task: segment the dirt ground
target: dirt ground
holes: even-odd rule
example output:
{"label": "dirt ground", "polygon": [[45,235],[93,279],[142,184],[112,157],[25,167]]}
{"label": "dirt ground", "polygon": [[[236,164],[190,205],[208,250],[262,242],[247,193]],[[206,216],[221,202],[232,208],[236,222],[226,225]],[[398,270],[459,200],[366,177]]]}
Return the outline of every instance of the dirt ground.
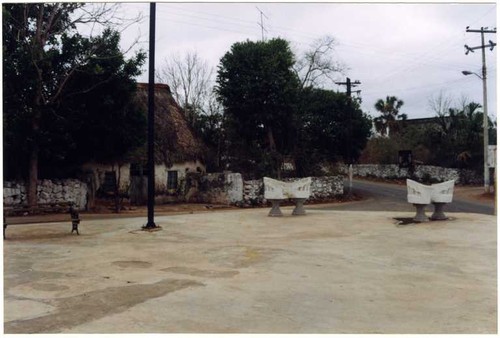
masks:
{"label": "dirt ground", "polygon": [[70,224],[64,223],[21,224],[8,229],[8,239],[4,241],[4,333],[343,333],[497,333],[496,217],[488,215],[453,213],[450,219],[417,225],[400,225],[395,218],[411,217],[414,212],[361,212],[308,209],[306,216],[292,216],[292,207],[282,207],[284,217],[267,217],[268,208],[225,210],[198,205],[195,211],[179,206],[168,215],[154,217],[162,229],[149,232],[140,230],[142,219],[132,216],[89,219],[82,223],[80,236],[70,233]]}
{"label": "dirt ground", "polygon": [[[4,333],[401,333],[497,333],[496,216],[450,213],[450,220],[418,225],[400,225],[397,217],[413,217],[413,212],[358,212],[322,210],[308,204],[306,217],[291,217],[291,206],[283,206],[284,218],[267,217],[268,207],[243,209],[221,205],[193,204],[155,205],[155,221],[161,228],[151,231],[140,230],[147,217],[147,207],[128,207],[118,214],[104,208],[99,212],[82,212],[81,236],[70,233],[69,214],[60,214],[8,217],[6,221],[17,226],[7,227],[7,238],[4,242]],[[454,192],[460,198],[490,204],[495,202],[495,194],[484,194],[482,187],[459,187]],[[350,202],[338,198],[334,203]]]}

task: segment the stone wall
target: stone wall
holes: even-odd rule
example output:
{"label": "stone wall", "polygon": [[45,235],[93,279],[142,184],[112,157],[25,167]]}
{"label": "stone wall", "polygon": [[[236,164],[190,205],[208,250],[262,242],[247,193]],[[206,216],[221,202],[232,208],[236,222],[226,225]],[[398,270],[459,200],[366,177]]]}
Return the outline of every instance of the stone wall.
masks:
{"label": "stone wall", "polygon": [[[308,201],[318,201],[327,200],[343,194],[344,190],[344,176],[335,176],[312,177],[311,184],[311,195]],[[253,206],[266,204],[266,201],[264,197],[264,188],[263,179],[255,180],[244,181],[243,199],[241,203],[242,206]],[[298,179],[290,178],[288,179],[283,179],[283,181],[293,181]]]}
{"label": "stone wall", "polygon": [[[254,180],[243,180],[241,174],[237,173],[214,173],[203,175],[188,175],[185,201],[190,202],[221,204],[230,204],[245,207],[257,206],[267,204],[264,195],[264,187],[262,179]],[[327,176],[323,177],[312,177],[311,188],[311,197],[308,199],[317,201],[330,199],[343,194],[343,176]],[[284,181],[292,181],[295,179],[284,179]]]}
{"label": "stone wall", "polygon": [[335,176],[312,177],[311,188],[311,195],[310,199],[317,201],[328,199],[344,194],[344,176]]}
{"label": "stone wall", "polygon": [[[84,210],[87,205],[87,184],[75,179],[55,180],[42,180],[38,182],[37,192],[38,202],[40,204],[52,203],[73,202],[79,210]],[[25,205],[27,201],[26,187],[24,182],[13,182],[5,181],[3,189],[4,202],[4,206],[18,206]]]}
{"label": "stone wall", "polygon": [[[420,180],[432,180],[436,182],[442,182],[454,179],[456,184],[482,184],[482,176],[471,170],[452,168],[448,168],[426,165],[417,165],[414,170],[413,177]],[[358,164],[353,166],[353,175],[363,177],[374,177],[388,179],[404,179],[410,176],[407,168],[399,168],[399,166],[395,164]],[[339,171],[344,174],[348,174],[348,165],[339,166]]]}
{"label": "stone wall", "polygon": [[[182,197],[178,201],[205,203],[235,205],[244,207],[257,206],[267,204],[264,195],[263,179],[244,181],[240,173],[214,173],[210,174],[188,173],[186,177],[186,185]],[[55,180],[40,180],[38,187],[38,204],[52,203],[73,202],[79,210],[87,209],[88,197],[88,187],[86,183],[75,179]],[[309,200],[318,201],[330,199],[343,194],[343,176],[326,176],[324,177],[312,177],[311,188],[311,196]],[[8,182],[4,183],[4,206],[18,206],[27,204],[26,188],[23,182]],[[296,179],[283,179],[290,182]]]}
{"label": "stone wall", "polygon": [[219,204],[234,204],[241,202],[243,194],[243,182],[241,174],[237,173],[211,173],[207,174],[195,173],[188,173],[186,176],[185,199],[188,202],[208,203]]}
{"label": "stone wall", "polygon": [[263,179],[258,179],[256,180],[250,180],[244,181],[244,186],[242,199],[241,204],[243,206],[256,206],[265,204],[266,200],[264,198],[264,188]]}

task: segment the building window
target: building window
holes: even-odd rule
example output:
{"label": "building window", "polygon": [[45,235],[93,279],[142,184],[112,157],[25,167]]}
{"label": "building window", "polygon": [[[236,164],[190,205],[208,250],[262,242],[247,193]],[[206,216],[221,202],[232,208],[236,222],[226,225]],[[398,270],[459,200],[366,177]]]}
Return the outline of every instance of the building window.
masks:
{"label": "building window", "polygon": [[104,181],[101,187],[102,191],[106,193],[113,192],[115,191],[117,183],[115,171],[107,171],[106,173],[105,171]]}
{"label": "building window", "polygon": [[169,190],[173,190],[177,189],[178,181],[178,172],[176,171],[168,171],[167,182],[167,189]]}
{"label": "building window", "polygon": [[131,163],[130,168],[130,176],[148,176],[148,169],[147,164],[137,163]]}

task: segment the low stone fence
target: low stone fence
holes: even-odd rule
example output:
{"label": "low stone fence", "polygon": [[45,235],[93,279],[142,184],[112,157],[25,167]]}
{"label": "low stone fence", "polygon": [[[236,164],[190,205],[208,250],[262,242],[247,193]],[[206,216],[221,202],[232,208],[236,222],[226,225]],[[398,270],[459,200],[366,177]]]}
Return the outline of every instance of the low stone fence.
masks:
{"label": "low stone fence", "polygon": [[[37,192],[38,204],[58,203],[73,202],[78,210],[84,210],[87,205],[87,184],[76,179],[52,180],[45,179],[38,182]],[[27,201],[26,187],[24,182],[4,181],[3,193],[4,199],[4,206],[11,207],[26,205]]]}
{"label": "low stone fence", "polygon": [[[344,194],[344,176],[334,176],[312,177],[311,180],[311,195],[308,199],[308,201],[319,201],[331,199]],[[263,179],[255,180],[244,181],[244,191],[242,203],[242,206],[253,206],[262,205],[266,203],[264,196],[264,188]],[[299,178],[288,178],[282,180],[289,182],[297,180]]]}
{"label": "low stone fence", "polygon": [[[262,179],[252,180],[243,180],[242,175],[238,173],[218,173],[202,175],[193,174],[187,176],[186,201],[191,202],[221,204],[230,204],[244,207],[257,206],[267,204],[264,195],[264,187]],[[311,197],[308,199],[317,201],[330,199],[343,194],[343,176],[327,176],[323,177],[312,177],[311,188]],[[284,181],[294,181],[293,177],[292,179],[284,179]]]}
{"label": "low stone fence", "polygon": [[186,202],[210,203],[217,204],[234,204],[241,201],[243,194],[243,182],[241,174],[237,173],[211,173],[207,174],[191,173],[187,173],[186,177],[185,198]]}
{"label": "low stone fence", "polygon": [[257,179],[255,180],[250,180],[244,181],[244,187],[242,199],[240,202],[240,206],[256,206],[263,205],[267,202],[264,197],[264,186],[263,179]]}
{"label": "low stone fence", "polygon": [[[448,168],[426,165],[416,165],[412,177],[421,180],[432,180],[436,182],[442,182],[454,179],[456,184],[482,184],[483,178],[477,173],[471,170],[466,169]],[[353,175],[363,177],[374,177],[388,179],[404,179],[410,177],[409,173],[407,168],[399,168],[399,166],[395,164],[358,164],[353,166]],[[344,165],[339,167],[339,171],[344,174],[348,173],[348,165]]]}

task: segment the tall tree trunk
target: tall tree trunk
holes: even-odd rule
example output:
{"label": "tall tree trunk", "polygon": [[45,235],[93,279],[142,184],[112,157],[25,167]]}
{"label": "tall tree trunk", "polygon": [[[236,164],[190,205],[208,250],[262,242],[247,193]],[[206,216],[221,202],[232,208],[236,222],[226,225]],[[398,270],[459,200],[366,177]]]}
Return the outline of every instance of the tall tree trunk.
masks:
{"label": "tall tree trunk", "polygon": [[28,177],[28,184],[27,195],[28,205],[31,207],[37,207],[37,192],[38,178],[39,156],[38,134],[39,130],[40,118],[41,114],[39,110],[34,113],[31,127],[32,129],[32,141],[29,160]]}
{"label": "tall tree trunk", "polygon": [[272,156],[273,161],[275,165],[275,169],[277,174],[277,179],[281,179],[281,163],[280,159],[278,155],[279,155],[276,149],[276,144],[274,139],[274,135],[271,127],[267,127],[267,133],[270,151]]}
{"label": "tall tree trunk", "polygon": [[[120,191],[121,171],[121,165],[117,163],[117,169],[115,172],[116,181],[114,194],[115,200],[115,211],[116,213],[120,213],[121,209],[121,204]],[[113,167],[113,172],[114,170],[114,165]]]}
{"label": "tall tree trunk", "polygon": [[38,146],[36,143],[32,145],[29,162],[29,174],[27,195],[28,203],[29,207],[37,207],[37,194],[38,172],[38,159],[39,151]]}

